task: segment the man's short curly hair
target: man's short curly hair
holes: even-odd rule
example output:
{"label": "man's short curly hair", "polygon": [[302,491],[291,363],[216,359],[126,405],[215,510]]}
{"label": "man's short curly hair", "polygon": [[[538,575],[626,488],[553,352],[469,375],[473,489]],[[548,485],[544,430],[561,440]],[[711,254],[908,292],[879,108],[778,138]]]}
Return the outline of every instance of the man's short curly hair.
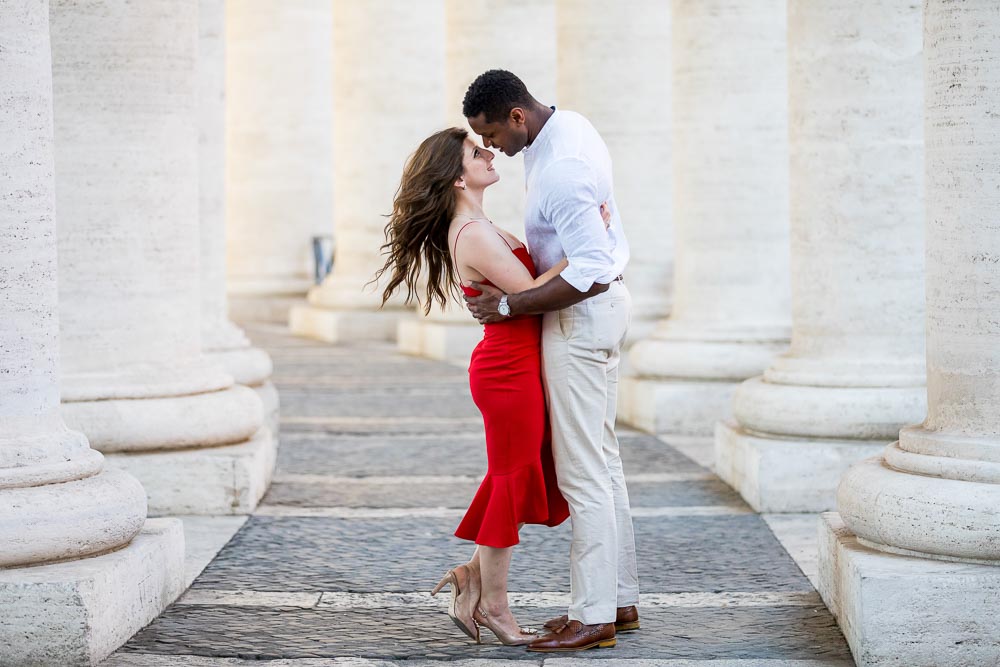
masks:
{"label": "man's short curly hair", "polygon": [[468,88],[463,101],[463,115],[467,118],[474,118],[483,112],[486,122],[490,123],[504,121],[513,107],[525,106],[533,100],[524,83],[514,74],[506,70],[492,69],[480,74]]}

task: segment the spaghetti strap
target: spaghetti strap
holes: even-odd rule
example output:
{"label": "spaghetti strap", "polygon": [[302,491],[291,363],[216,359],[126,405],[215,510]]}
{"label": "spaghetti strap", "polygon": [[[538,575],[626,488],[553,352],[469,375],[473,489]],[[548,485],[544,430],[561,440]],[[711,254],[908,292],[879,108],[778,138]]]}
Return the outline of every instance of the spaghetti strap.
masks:
{"label": "spaghetti strap", "polygon": [[511,252],[515,252],[515,250],[509,243],[503,235],[498,232],[496,232],[499,237],[501,238],[511,251]]}

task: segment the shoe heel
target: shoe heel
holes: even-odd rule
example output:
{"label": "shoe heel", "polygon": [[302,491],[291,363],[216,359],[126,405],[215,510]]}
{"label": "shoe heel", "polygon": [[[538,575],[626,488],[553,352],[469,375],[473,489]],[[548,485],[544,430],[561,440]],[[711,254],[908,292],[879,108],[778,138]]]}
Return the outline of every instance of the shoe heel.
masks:
{"label": "shoe heel", "polygon": [[611,639],[599,642],[598,645],[599,648],[611,648],[616,646],[616,638]]}
{"label": "shoe heel", "polygon": [[619,624],[616,624],[616,632],[627,632],[636,630],[640,629],[640,621],[635,621],[633,622],[627,622]]}
{"label": "shoe heel", "polygon": [[430,594],[432,597],[437,595],[436,594],[447,584],[451,581],[452,572],[450,571],[444,575],[444,576],[432,590]]}

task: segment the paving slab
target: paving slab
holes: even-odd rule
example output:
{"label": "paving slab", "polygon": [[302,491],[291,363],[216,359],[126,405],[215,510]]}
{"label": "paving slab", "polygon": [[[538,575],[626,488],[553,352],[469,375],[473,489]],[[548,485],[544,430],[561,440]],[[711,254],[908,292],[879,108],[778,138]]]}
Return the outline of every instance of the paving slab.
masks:
{"label": "paving slab", "polygon": [[[404,592],[428,590],[448,569],[470,557],[473,546],[452,536],[458,521],[448,518],[345,519],[253,516],[194,583],[197,588],[302,591],[373,591]],[[746,514],[733,516],[636,518],[634,522],[641,580],[645,590],[658,592],[711,591],[809,590],[810,584],[758,515]],[[522,531],[521,544],[515,548],[510,577],[510,590],[560,591],[569,589],[568,560],[571,533],[568,523],[554,529],[527,525]]]}
{"label": "paving slab", "polygon": [[[806,520],[770,519],[771,527],[705,467],[702,443],[667,442],[624,427],[618,434],[634,513],[643,629],[620,636],[618,647],[567,656],[528,653],[522,648],[500,646],[488,631],[478,647],[457,631],[445,614],[446,597],[431,598],[427,592],[447,569],[469,558],[474,546],[451,535],[487,467],[481,418],[468,393],[467,369],[400,354],[393,346],[381,343],[333,346],[290,337],[280,326],[248,327],[255,343],[271,352],[282,403],[282,440],[275,480],[262,504],[211,560],[186,593],[107,662],[108,667],[202,667],[247,665],[267,660],[275,667],[429,667],[447,663],[463,667],[580,667],[584,661],[634,667],[848,667],[854,664],[843,636],[799,565],[808,567],[809,542],[802,537]],[[571,531],[568,523],[554,529],[527,525],[515,550],[510,575],[511,602],[522,623],[538,625],[565,610],[569,597],[568,563]],[[212,537],[199,559],[199,568],[224,539],[205,525]]]}
{"label": "paving slab", "polygon": [[[455,632],[454,627],[442,612],[403,608],[332,611],[323,609],[190,606],[174,606],[132,640],[126,650],[231,657],[258,656],[262,659],[360,656],[390,660],[480,658],[517,660],[537,658],[522,647],[504,647],[484,629],[482,646]],[[841,635],[832,616],[821,604],[816,607],[653,608],[644,612],[642,631],[622,634],[615,649],[591,651],[587,659],[629,659],[653,654],[663,658],[767,658],[779,652],[788,659],[822,657],[842,660],[849,657],[846,646],[834,640]],[[519,623],[538,625],[561,612],[560,608],[517,610]]]}

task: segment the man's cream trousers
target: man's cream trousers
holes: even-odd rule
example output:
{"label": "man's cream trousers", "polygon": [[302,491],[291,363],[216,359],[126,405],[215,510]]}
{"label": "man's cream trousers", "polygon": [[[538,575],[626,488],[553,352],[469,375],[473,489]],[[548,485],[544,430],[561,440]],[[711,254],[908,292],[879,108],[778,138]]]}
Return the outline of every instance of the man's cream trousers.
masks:
{"label": "man's cream trousers", "polygon": [[638,600],[638,585],[632,520],[615,427],[620,356],[629,325],[632,301],[629,293],[622,281],[614,281],[605,292],[565,309],[545,314],[542,339],[543,369],[552,427],[552,444],[559,487],[569,505],[572,521],[570,618],[588,625],[615,621],[616,607],[634,605]]}

